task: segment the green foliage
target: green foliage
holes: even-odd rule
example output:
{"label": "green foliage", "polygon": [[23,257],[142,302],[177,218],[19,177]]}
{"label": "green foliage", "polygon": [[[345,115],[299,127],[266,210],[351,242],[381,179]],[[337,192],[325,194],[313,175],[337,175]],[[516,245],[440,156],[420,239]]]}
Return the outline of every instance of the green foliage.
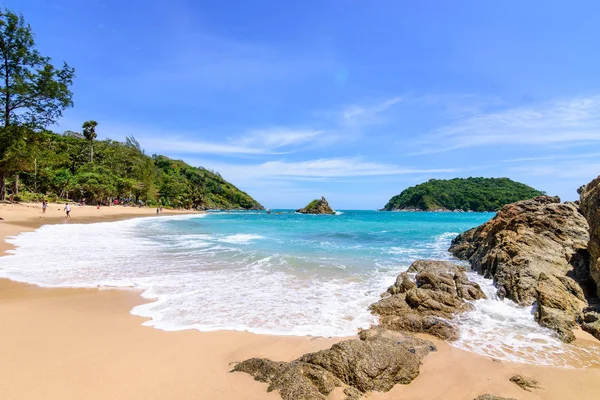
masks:
{"label": "green foliage", "polygon": [[[40,133],[31,133],[27,147],[28,153],[22,157],[32,162],[22,162],[16,170],[19,174],[22,190],[33,192],[36,187],[38,192],[57,197],[78,200],[85,198],[89,204],[100,203],[107,203],[113,199],[117,199],[136,204],[140,202],[150,205],[161,204],[168,207],[210,209],[263,209],[260,204],[215,173],[202,168],[195,168],[179,160],[174,160],[161,155],[147,156],[135,138],[129,136],[124,144],[110,139],[95,142],[94,151],[94,162],[89,162],[87,151],[88,140],[74,135],[58,135],[48,131]],[[25,201],[30,198],[25,195],[20,196]]]}
{"label": "green foliage", "polygon": [[389,211],[396,210],[410,210],[414,209],[427,211],[443,209],[450,210],[477,211],[496,211],[507,204],[545,194],[524,184],[513,181],[507,178],[472,178],[456,178],[448,180],[442,180],[432,179],[427,182],[406,189],[399,194],[391,198],[383,210]]}
{"label": "green foliage", "polygon": [[74,78],[74,69],[65,64],[59,69],[53,66],[49,57],[44,57],[36,50],[33,32],[22,16],[5,9],[0,11],[0,110],[2,114],[0,120],[0,199],[5,195],[4,180],[7,174],[16,170],[23,159],[22,154],[27,139],[26,136],[30,131],[42,129],[58,120],[64,109],[72,106],[72,93],[69,88]]}

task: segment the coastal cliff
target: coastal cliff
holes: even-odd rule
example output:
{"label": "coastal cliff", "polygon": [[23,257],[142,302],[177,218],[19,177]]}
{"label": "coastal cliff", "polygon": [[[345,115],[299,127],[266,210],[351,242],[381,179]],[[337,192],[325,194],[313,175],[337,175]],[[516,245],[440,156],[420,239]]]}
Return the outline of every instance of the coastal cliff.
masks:
{"label": "coastal cliff", "polygon": [[508,298],[522,305],[530,305],[537,303],[535,318],[538,323],[556,331],[559,337],[567,343],[575,339],[572,329],[580,325],[600,339],[600,331],[597,326],[598,315],[595,311],[597,303],[595,278],[591,270],[590,255],[589,249],[597,250],[597,236],[590,237],[591,224],[597,225],[597,183],[592,182],[582,193],[586,193],[585,200],[587,213],[582,214],[578,203],[571,202],[561,203],[558,197],[539,196],[533,199],[510,204],[502,208],[494,218],[482,225],[461,234],[453,240],[449,251],[459,258],[469,261],[474,270],[489,278],[493,278],[501,298]]}
{"label": "coastal cliff", "polygon": [[335,214],[335,212],[329,205],[326,199],[323,197],[320,199],[316,199],[310,202],[306,207],[296,210],[296,212],[304,214]]}
{"label": "coastal cliff", "polygon": [[589,224],[590,240],[588,244],[588,250],[590,254],[590,264],[589,266],[591,278],[595,281],[598,289],[598,294],[600,297],[600,176],[579,189],[580,199],[580,209],[587,220]]}
{"label": "coastal cliff", "polygon": [[456,178],[448,180],[432,179],[426,182],[406,189],[399,194],[391,198],[381,211],[496,211],[506,204],[535,197],[544,193],[521,183],[513,181],[507,178],[471,178]]}

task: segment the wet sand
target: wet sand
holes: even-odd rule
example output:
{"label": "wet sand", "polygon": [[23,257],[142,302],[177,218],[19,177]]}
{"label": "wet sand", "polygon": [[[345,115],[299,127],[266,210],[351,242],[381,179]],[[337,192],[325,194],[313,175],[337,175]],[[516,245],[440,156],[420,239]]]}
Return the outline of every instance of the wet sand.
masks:
{"label": "wet sand", "polygon": [[[279,399],[278,393],[266,393],[267,384],[256,382],[246,374],[228,372],[234,362],[253,357],[268,357],[276,360],[289,361],[307,352],[327,348],[340,339],[261,335],[229,331],[207,332],[189,331],[165,332],[140,325],[145,319],[128,314],[131,308],[146,301],[134,290],[50,289],[0,279],[0,399],[162,399]],[[434,340],[438,350],[425,358],[420,376],[408,386],[397,385],[391,392],[368,394],[367,399],[470,399],[485,393],[521,399],[598,399],[600,395],[600,368],[576,369],[546,367],[498,361],[454,348],[438,340]],[[108,221],[125,218],[157,215],[154,209],[113,207],[97,209],[93,207],[73,207],[72,218],[67,221],[58,205],[51,205],[43,219],[39,207],[35,205],[16,206],[0,204],[0,252],[9,249],[4,237],[31,230],[45,223],[72,223]],[[537,379],[543,388],[526,393],[508,380],[513,374],[522,374]],[[594,339],[585,333],[579,332],[581,344]],[[330,398],[340,399],[344,396],[337,390]]]}

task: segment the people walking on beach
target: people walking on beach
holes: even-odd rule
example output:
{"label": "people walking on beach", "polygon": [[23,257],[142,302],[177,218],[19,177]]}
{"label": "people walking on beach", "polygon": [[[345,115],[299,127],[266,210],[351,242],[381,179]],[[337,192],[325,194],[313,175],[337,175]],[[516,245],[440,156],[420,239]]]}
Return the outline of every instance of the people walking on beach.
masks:
{"label": "people walking on beach", "polygon": [[43,200],[42,203],[42,213],[45,214],[46,212],[47,205],[47,201],[45,200]]}
{"label": "people walking on beach", "polygon": [[69,203],[67,202],[64,208],[64,209],[66,213],[66,217],[68,218],[70,217],[70,213],[71,209]]}

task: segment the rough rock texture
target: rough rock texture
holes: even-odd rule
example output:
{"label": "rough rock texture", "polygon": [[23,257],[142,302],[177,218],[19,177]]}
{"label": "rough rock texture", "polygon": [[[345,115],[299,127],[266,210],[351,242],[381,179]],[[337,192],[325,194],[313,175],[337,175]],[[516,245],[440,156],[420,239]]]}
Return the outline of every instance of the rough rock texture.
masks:
{"label": "rough rock texture", "polygon": [[465,268],[452,263],[442,261],[418,260],[409,267],[408,271],[399,275],[395,283],[383,294],[384,298],[371,306],[372,312],[379,315],[380,325],[395,331],[424,332],[446,340],[456,340],[458,336],[458,331],[448,320],[452,318],[454,314],[469,310],[471,305],[465,301],[486,298],[479,285],[468,280]]}
{"label": "rough rock texture", "polygon": [[581,324],[582,329],[593,335],[596,339],[600,340],[600,312],[588,311],[583,315],[583,320]]}
{"label": "rough rock texture", "polygon": [[335,212],[329,205],[326,199],[323,196],[320,200],[316,199],[309,203],[306,207],[296,210],[296,212],[306,214],[335,214]]}
{"label": "rough rock texture", "polygon": [[590,275],[597,287],[597,295],[600,296],[600,176],[579,189],[580,197],[580,209],[588,222],[589,226],[590,239],[588,243],[588,250],[590,254]]}
{"label": "rough rock texture", "polygon": [[531,389],[540,388],[539,384],[538,383],[535,379],[529,378],[519,375],[515,375],[510,378],[510,381],[514,383],[520,387],[522,389],[526,391],[531,391]]}
{"label": "rough rock texture", "polygon": [[509,398],[501,397],[489,394],[485,394],[479,396],[472,400],[517,400],[513,398]]}
{"label": "rough rock texture", "polygon": [[507,297],[522,305],[530,305],[537,301],[535,317],[540,324],[556,331],[563,341],[570,342],[576,338],[571,330],[579,324],[583,316],[582,311],[587,305],[591,290],[589,277],[588,224],[576,203],[561,203],[557,197],[540,196],[533,199],[504,206],[492,220],[460,235],[453,240],[450,250],[455,256],[470,261],[473,269],[494,280],[500,297]]}
{"label": "rough rock texture", "polygon": [[537,295],[536,291],[537,279],[541,272],[564,276],[574,268],[571,262],[576,262],[581,256],[581,252],[586,249],[589,238],[587,220],[580,214],[576,203],[561,203],[557,197],[540,196],[533,199],[510,204],[502,208],[493,219],[478,227],[465,232],[453,240],[449,251],[459,258],[470,261],[473,269],[496,281],[499,296],[509,298],[522,305],[531,305],[536,299]]}
{"label": "rough rock texture", "polygon": [[367,391],[388,391],[396,384],[408,384],[418,376],[421,360],[431,351],[436,350],[431,342],[395,332],[391,332],[380,328],[374,328],[360,333],[358,339],[339,342],[329,349],[304,355],[292,362],[276,362],[266,359],[253,358],[237,364],[232,371],[249,373],[258,381],[269,383],[267,391],[279,390],[281,397],[285,400],[323,400],[337,387],[343,387],[347,399],[359,399]]}

